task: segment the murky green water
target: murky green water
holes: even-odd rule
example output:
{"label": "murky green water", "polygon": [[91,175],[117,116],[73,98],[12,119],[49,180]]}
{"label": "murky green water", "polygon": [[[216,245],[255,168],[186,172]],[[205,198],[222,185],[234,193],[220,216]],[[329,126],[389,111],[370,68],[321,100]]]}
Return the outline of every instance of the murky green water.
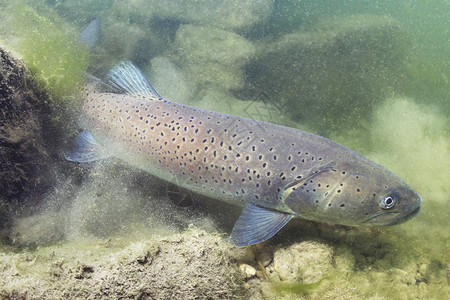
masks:
{"label": "murky green water", "polygon": [[[53,110],[55,122],[67,136],[73,135],[77,108],[80,102],[76,88],[83,83],[82,74],[85,69],[101,78],[116,63],[123,59],[132,60],[145,72],[158,92],[168,100],[241,116],[290,126],[327,136],[365,155],[392,170],[421,194],[423,201],[421,212],[417,217],[399,226],[368,231],[330,227],[298,222],[288,227],[259,249],[268,278],[258,268],[258,263],[241,253],[233,254],[237,261],[252,265],[258,270],[257,276],[246,278],[238,295],[250,293],[256,298],[387,299],[444,299],[450,292],[450,211],[449,207],[450,157],[449,17],[450,5],[448,1],[166,1],[159,0],[143,1],[45,1],[6,1],[0,5],[0,44],[20,54],[43,86],[48,89],[57,109]],[[69,245],[82,252],[80,261],[106,261],[109,254],[118,252],[122,260],[130,252],[139,259],[138,251],[154,253],[143,246],[133,248],[133,242],[162,236],[170,238],[176,233],[184,231],[190,222],[209,233],[229,232],[240,211],[193,194],[194,207],[183,208],[167,200],[167,195],[175,191],[163,182],[116,163],[72,171],[80,177],[65,174],[51,191],[39,198],[39,213],[19,215],[2,257],[5,274],[19,274],[23,280],[36,274],[47,274],[48,263],[55,273],[59,263],[52,260],[51,250],[58,254],[61,260],[77,260]],[[90,54],[75,41],[79,33],[93,18],[101,18],[100,42]],[[24,294],[20,280],[14,286],[0,280],[0,295]],[[78,276],[85,276],[91,269],[66,263],[66,270],[78,269]],[[306,267],[302,260],[318,260],[318,268]],[[290,271],[283,265],[291,263],[300,269]],[[33,250],[16,250],[29,245],[39,247]],[[114,241],[109,252],[104,240]],[[96,258],[94,247],[102,248]],[[32,298],[36,289],[30,289],[28,296]],[[52,274],[46,281],[57,280]],[[302,253],[314,253],[305,258]],[[66,146],[61,142],[60,153]]]}

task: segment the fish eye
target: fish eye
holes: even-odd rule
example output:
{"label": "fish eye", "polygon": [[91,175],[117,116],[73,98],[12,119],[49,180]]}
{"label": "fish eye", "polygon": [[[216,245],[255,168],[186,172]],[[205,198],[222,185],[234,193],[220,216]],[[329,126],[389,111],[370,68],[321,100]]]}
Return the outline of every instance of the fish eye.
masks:
{"label": "fish eye", "polygon": [[388,209],[393,208],[397,201],[395,197],[388,195],[390,196],[387,196],[381,201],[380,206],[383,209]]}

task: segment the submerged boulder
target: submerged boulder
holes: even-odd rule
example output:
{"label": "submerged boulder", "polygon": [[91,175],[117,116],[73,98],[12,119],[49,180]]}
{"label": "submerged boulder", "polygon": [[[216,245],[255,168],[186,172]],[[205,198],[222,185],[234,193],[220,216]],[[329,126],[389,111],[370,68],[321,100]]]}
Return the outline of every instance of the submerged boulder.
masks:
{"label": "submerged boulder", "polygon": [[395,90],[401,80],[405,61],[406,37],[397,21],[389,17],[366,15],[327,18],[293,33],[287,34],[273,43],[262,43],[259,47],[258,59],[247,69],[248,78],[256,88],[276,95],[288,114],[295,120],[303,123],[312,124],[326,132],[344,128],[351,128],[356,125],[371,112],[374,106]]}
{"label": "submerged boulder", "polygon": [[230,90],[242,88],[244,84],[244,67],[255,54],[255,48],[251,43],[241,36],[232,32],[222,30],[209,27],[196,26],[190,25],[182,25],[177,31],[174,42],[171,46],[169,57],[180,67],[184,74],[189,77],[189,81],[196,84],[201,90],[205,89]]}
{"label": "submerged boulder", "polygon": [[[102,20],[100,45],[102,49],[101,58],[94,58],[98,64],[104,64],[101,71],[107,71],[108,66],[121,59],[129,59],[139,64],[145,65],[151,57],[158,56],[169,47],[180,24],[186,24],[234,32],[241,34],[250,32],[270,18],[273,12],[274,0],[208,0],[194,1],[138,0],[129,1],[113,0],[107,3],[94,3],[83,1],[69,0],[56,4],[57,11],[66,18],[70,19],[81,28],[97,17]],[[237,48],[233,51],[239,52],[241,48]]]}
{"label": "submerged boulder", "polygon": [[333,269],[333,248],[325,244],[312,241],[305,241],[293,245],[286,249],[281,248],[274,253],[274,268],[278,276],[281,281],[298,281],[310,284],[318,282],[328,274]]}

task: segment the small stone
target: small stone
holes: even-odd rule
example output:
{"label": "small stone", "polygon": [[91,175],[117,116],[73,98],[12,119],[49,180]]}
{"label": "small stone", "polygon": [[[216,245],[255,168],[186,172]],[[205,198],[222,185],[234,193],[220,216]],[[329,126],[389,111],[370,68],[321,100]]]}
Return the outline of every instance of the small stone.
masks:
{"label": "small stone", "polygon": [[239,268],[242,273],[244,277],[244,278],[248,279],[252,278],[256,276],[256,269],[253,267],[247,264],[241,264],[239,267]]}

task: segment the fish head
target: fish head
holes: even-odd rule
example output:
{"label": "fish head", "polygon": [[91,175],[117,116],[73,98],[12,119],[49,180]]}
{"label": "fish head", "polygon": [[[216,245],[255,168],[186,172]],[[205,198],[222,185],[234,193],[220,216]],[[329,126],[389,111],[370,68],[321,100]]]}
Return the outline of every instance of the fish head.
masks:
{"label": "fish head", "polygon": [[314,171],[308,176],[295,181],[285,186],[281,197],[285,205],[296,215],[306,219],[333,224],[367,227],[376,226],[388,226],[403,223],[414,216],[420,211],[421,197],[401,179],[385,168],[369,161],[361,163],[339,163]]}

